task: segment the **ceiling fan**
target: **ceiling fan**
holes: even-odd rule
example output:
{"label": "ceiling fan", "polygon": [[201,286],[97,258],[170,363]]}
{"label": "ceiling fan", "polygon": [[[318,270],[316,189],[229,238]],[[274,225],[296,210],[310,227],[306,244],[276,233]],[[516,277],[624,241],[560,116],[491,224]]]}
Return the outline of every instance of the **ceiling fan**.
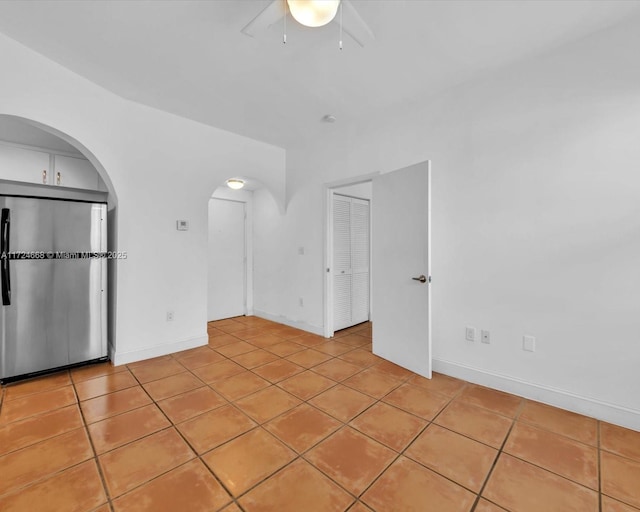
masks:
{"label": "ceiling fan", "polygon": [[252,20],[240,31],[249,36],[254,37],[289,14],[300,23],[309,27],[319,27],[334,21],[342,24],[342,30],[361,46],[374,39],[374,34],[349,0],[273,0]]}

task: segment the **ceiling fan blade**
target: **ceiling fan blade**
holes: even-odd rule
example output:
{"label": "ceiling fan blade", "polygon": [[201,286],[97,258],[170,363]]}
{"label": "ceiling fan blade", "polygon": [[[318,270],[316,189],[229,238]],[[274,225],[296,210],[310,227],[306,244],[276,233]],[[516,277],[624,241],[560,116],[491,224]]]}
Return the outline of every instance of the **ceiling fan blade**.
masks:
{"label": "ceiling fan blade", "polygon": [[[349,0],[342,0],[342,27],[344,32],[345,32],[362,47],[367,43],[371,42],[376,38],[370,28],[362,18]],[[334,21],[339,23],[340,18],[340,14],[339,12]]]}
{"label": "ceiling fan blade", "polygon": [[244,27],[240,31],[249,36],[254,37],[261,32],[265,31],[270,26],[280,20],[285,14],[284,0],[274,0]]}

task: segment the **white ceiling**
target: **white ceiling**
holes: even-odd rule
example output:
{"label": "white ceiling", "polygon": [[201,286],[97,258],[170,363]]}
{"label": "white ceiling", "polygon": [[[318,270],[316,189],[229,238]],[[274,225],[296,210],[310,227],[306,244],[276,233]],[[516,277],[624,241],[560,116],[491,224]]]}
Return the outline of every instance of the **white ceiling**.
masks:
{"label": "white ceiling", "polygon": [[611,26],[633,16],[640,16],[639,0],[509,0],[432,1],[410,0],[352,0],[354,5],[376,35],[375,41],[362,48],[345,36],[344,51],[338,51],[338,28],[335,23],[318,29],[304,29],[289,20],[286,45],[282,45],[282,25],[277,24],[255,39],[239,33],[241,28],[266,6],[269,0],[159,1],[141,0],[131,1],[5,0],[0,2],[0,31],[122,97],[289,149],[326,129],[320,118],[331,112],[342,124],[357,118],[375,118],[377,112],[442,91],[489,70],[539,54]]}

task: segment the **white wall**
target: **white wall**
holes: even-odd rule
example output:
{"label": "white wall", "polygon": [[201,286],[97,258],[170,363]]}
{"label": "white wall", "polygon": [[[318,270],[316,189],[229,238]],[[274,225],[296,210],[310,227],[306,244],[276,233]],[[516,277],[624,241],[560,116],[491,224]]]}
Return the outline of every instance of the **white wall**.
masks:
{"label": "white wall", "polygon": [[[282,216],[271,196],[262,189],[254,191],[254,311],[256,315],[322,335],[323,333],[322,322],[313,320],[313,314],[317,312],[322,318],[322,287],[317,288],[316,282],[322,279],[324,270],[322,260],[322,238],[323,226],[314,219],[309,217],[310,212],[322,211],[322,194],[297,194],[288,202],[287,209],[295,213]],[[304,307],[299,306],[299,297],[303,299]],[[300,247],[304,249],[304,254],[299,254]],[[298,199],[304,202],[299,204]]]}
{"label": "white wall", "polygon": [[[284,196],[284,150],[127,101],[112,94],[0,34],[0,113],[27,118],[52,127],[81,143],[90,153],[89,158],[101,171],[112,192],[112,207],[117,204],[117,250],[128,252],[128,259],[117,262],[115,353],[115,363],[123,363],[206,343],[206,303],[207,202],[212,192],[229,176],[240,175],[255,178],[266,184],[276,197]],[[190,220],[189,232],[176,231],[176,219]],[[166,311],[174,311],[174,322],[166,322]]]}
{"label": "white wall", "polygon": [[[432,99],[336,128],[334,135],[311,146],[287,152],[288,213],[279,219],[261,195],[255,198],[256,261],[255,308],[294,320],[316,330],[322,327],[323,237],[323,184],[342,178],[395,169],[427,159],[432,160],[433,218],[433,352],[436,369],[640,429],[640,248],[640,72],[636,51],[640,46],[640,25],[636,22],[591,37],[554,53],[493,73]],[[466,325],[491,330],[491,344],[469,343],[464,338]],[[537,352],[522,351],[522,335],[537,336]],[[310,297],[300,309],[293,300],[302,293]],[[295,251],[301,244],[307,248],[303,259]]]}

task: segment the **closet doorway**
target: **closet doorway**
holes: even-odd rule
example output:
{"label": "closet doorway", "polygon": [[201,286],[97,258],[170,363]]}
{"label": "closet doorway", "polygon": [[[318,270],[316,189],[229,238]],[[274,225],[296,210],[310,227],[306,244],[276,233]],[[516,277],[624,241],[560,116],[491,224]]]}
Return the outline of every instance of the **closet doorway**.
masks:
{"label": "closet doorway", "polygon": [[357,184],[331,189],[329,246],[327,268],[330,273],[329,285],[331,297],[329,337],[336,331],[371,320],[371,302],[370,298],[371,284],[370,259],[371,221],[370,217],[371,181]]}

